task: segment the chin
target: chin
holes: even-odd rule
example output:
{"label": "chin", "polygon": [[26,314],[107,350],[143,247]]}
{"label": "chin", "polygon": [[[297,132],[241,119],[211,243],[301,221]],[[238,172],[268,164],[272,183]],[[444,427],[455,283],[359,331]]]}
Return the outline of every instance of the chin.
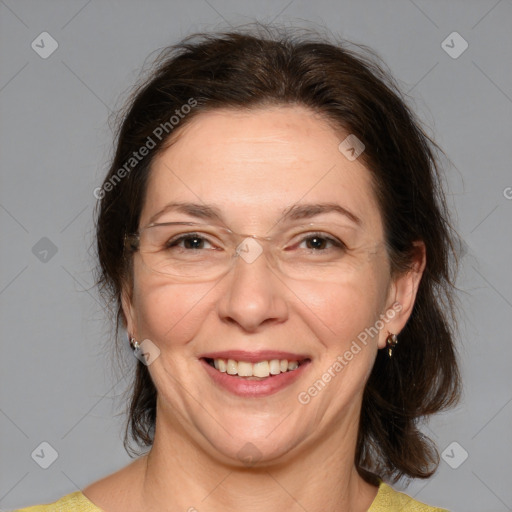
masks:
{"label": "chin", "polygon": [[271,441],[263,436],[254,436],[246,439],[226,439],[224,443],[220,442],[218,438],[211,443],[217,454],[224,464],[234,467],[240,468],[244,467],[251,468],[267,468],[283,462],[289,457],[290,449],[293,444],[289,439],[285,440],[281,443],[279,439]]}
{"label": "chin", "polygon": [[[224,430],[222,421],[229,425],[228,418],[219,419],[220,425],[216,424],[216,428],[212,430],[212,423],[216,423],[212,419],[206,420],[207,430],[200,433],[208,445],[207,449],[214,458],[229,466],[240,467],[268,467],[280,463],[293,456],[293,448],[298,446],[306,436],[299,435],[296,428],[289,429],[295,425],[290,421],[286,429],[282,423],[282,418],[274,423],[270,423],[267,419],[264,424],[261,417],[252,418],[247,416],[245,420],[239,421],[234,428]],[[291,420],[291,416],[287,418]]]}

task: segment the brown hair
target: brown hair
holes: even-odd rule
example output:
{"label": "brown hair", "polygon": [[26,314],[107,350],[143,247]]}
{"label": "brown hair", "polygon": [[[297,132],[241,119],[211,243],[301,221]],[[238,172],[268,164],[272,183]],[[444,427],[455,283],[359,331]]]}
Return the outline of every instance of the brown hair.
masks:
{"label": "brown hair", "polygon": [[[372,52],[361,46],[356,53],[345,41],[332,42],[321,36],[261,27],[256,29],[210,34],[196,34],[162,51],[152,66],[150,76],[136,88],[121,115],[113,160],[102,187],[97,212],[98,286],[109,303],[115,303],[116,341],[120,327],[125,327],[120,298],[123,285],[131,288],[131,261],[123,253],[123,234],[137,231],[152,159],[165,148],[174,134],[202,111],[220,108],[246,108],[269,105],[300,104],[321,115],[335,126],[356,135],[366,146],[361,157],[371,173],[385,228],[385,234],[393,272],[405,271],[411,263],[414,241],[422,240],[426,245],[427,262],[410,319],[400,334],[398,346],[389,360],[385,350],[380,350],[364,392],[356,450],[355,464],[360,474],[368,481],[376,483],[375,475],[396,481],[402,477],[427,478],[436,471],[440,457],[433,442],[419,431],[418,422],[425,417],[457,403],[461,392],[461,383],[453,337],[453,254],[452,235],[439,172],[437,147],[421,128],[392,78]],[[146,366],[138,362],[133,384],[124,444],[128,452],[130,438],[143,448],[152,445],[156,413],[156,391]],[[154,144],[148,155],[136,163],[129,158],[151,139]],[[184,112],[175,128],[170,117]],[[161,138],[154,136],[157,127],[161,127]]]}

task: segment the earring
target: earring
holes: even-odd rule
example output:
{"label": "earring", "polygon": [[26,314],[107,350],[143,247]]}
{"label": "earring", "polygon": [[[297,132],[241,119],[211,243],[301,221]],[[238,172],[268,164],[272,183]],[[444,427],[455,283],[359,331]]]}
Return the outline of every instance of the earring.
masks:
{"label": "earring", "polygon": [[129,342],[131,347],[135,350],[139,348],[140,346],[137,340],[133,337],[129,337]]}
{"label": "earring", "polygon": [[395,348],[398,342],[396,334],[389,334],[386,340],[386,345],[388,348],[388,354],[389,358],[392,358],[392,354],[393,348]]}

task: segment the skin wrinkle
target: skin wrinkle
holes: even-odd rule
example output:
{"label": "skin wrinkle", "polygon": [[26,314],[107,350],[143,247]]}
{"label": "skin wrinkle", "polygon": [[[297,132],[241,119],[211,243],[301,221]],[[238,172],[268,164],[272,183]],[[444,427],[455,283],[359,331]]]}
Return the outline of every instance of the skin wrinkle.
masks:
{"label": "skin wrinkle", "polygon": [[[385,250],[362,257],[340,284],[289,281],[269,271],[262,257],[250,264],[240,264],[216,283],[174,283],[167,277],[149,272],[141,263],[139,254],[134,254],[134,285],[131,303],[124,294],[123,307],[130,331],[138,339],[151,339],[162,353],[148,368],[158,392],[155,438],[151,452],[109,479],[130,490],[120,502],[109,502],[91,486],[85,493],[110,512],[138,510],[186,510],[191,507],[215,510],[336,510],[367,511],[378,489],[364,481],[355,470],[354,459],[362,394],[378,350],[384,348],[388,332],[400,333],[410,313],[421,271],[392,279]],[[177,140],[154,162],[141,217],[141,227],[169,201],[202,202],[221,206],[227,223],[237,232],[262,234],[279,219],[280,212],[302,198],[302,202],[337,202],[362,219],[361,237],[368,248],[383,238],[382,221],[367,169],[358,161],[350,162],[337,150],[341,137],[330,125],[304,107],[284,107],[244,112],[221,110],[201,113],[186,126]],[[212,384],[198,357],[207,351],[231,349],[261,350],[272,349],[311,354],[311,364],[299,381],[267,398],[250,399],[234,396]],[[397,300],[404,307],[306,407],[296,397],[322,375],[364,329],[374,324]],[[238,452],[249,441],[262,453],[258,465],[248,470],[239,459]],[[339,217],[327,213],[318,219],[326,223]],[[319,181],[334,162],[336,168]],[[167,166],[179,174],[180,180],[167,170]]]}
{"label": "skin wrinkle", "polygon": [[[155,214],[151,216],[147,223],[143,228],[150,226],[156,223],[165,223],[167,220],[161,218],[168,213],[172,214],[168,217],[176,220],[181,215],[193,218],[195,221],[200,220],[214,222],[218,222],[225,227],[227,227],[219,207],[211,204],[202,204],[176,201],[172,201],[166,205]],[[334,210],[357,225],[352,228],[363,226],[362,221],[350,211],[340,205],[333,203],[323,203],[321,204],[306,204],[294,205],[284,210],[281,214],[281,219],[275,224],[283,224],[290,219],[298,220],[301,219],[310,219],[317,215],[330,213]],[[331,211],[327,211],[330,207]]]}

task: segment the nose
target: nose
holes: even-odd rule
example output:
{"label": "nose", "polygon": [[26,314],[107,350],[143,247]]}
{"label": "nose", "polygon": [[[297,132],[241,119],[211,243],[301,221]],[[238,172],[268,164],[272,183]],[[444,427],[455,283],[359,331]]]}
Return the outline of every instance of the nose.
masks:
{"label": "nose", "polygon": [[244,331],[256,331],[262,324],[282,323],[288,316],[288,308],[286,300],[286,287],[282,279],[271,266],[266,254],[254,243],[240,247],[241,251],[229,273],[224,277],[225,283],[222,289],[222,296],[218,303],[218,312],[223,321],[238,324]]}

